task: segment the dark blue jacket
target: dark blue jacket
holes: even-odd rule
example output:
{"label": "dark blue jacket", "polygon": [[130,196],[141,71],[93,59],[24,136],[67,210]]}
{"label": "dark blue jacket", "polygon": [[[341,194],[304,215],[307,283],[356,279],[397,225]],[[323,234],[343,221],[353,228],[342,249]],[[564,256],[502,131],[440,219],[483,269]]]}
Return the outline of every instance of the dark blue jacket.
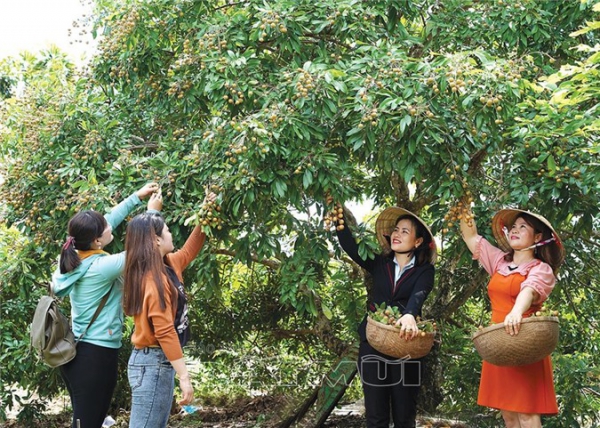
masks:
{"label": "dark blue jacket", "polygon": [[[371,291],[368,297],[367,309],[372,312],[376,311],[375,304],[379,305],[385,302],[388,306],[397,306],[402,314],[411,314],[416,317],[421,315],[422,307],[426,298],[433,288],[435,271],[434,266],[428,262],[415,266],[402,274],[398,282],[394,284],[395,264],[393,260],[394,254],[388,255],[376,255],[374,259],[362,259],[358,253],[358,246],[349,228],[347,226],[342,230],[336,232],[341,246],[348,256],[360,266],[371,274],[373,283]],[[358,329],[361,340],[366,340],[366,314]]]}

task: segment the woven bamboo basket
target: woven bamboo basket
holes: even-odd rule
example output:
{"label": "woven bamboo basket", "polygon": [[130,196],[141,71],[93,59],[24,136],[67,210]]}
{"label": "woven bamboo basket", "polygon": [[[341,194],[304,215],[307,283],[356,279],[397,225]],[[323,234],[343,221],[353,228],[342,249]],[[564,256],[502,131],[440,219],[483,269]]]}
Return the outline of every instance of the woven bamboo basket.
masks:
{"label": "woven bamboo basket", "polygon": [[557,317],[547,316],[526,318],[522,320],[519,332],[515,337],[507,334],[502,323],[496,324],[485,328],[475,333],[472,337],[475,348],[483,360],[498,366],[518,366],[530,364],[538,361],[551,354],[557,345],[559,336],[559,323]]}
{"label": "woven bamboo basket", "polygon": [[369,316],[367,319],[366,334],[367,340],[372,347],[383,354],[396,358],[411,359],[421,358],[430,352],[434,342],[434,338],[435,334],[431,332],[425,332],[425,336],[419,335],[411,340],[407,340],[400,337],[400,330],[396,327],[384,324],[374,320]]}

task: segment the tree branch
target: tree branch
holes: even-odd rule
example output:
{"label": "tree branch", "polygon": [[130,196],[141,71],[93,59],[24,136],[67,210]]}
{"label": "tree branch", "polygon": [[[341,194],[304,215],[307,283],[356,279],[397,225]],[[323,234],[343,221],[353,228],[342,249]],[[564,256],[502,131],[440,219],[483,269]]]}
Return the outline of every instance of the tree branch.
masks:
{"label": "tree branch", "polygon": [[131,145],[127,148],[133,150],[140,149],[144,149],[146,148],[151,149],[155,149],[159,147],[158,143],[156,143],[148,141],[141,137],[133,135],[130,135],[130,140],[135,140],[143,144],[139,145]]}
{"label": "tree branch", "polygon": [[[253,262],[261,264],[270,268],[276,270],[281,266],[281,262],[279,260],[259,259],[256,254],[252,254],[251,259]],[[216,254],[225,255],[234,258],[236,257],[237,253],[234,251],[223,249],[217,249],[213,252]]]}

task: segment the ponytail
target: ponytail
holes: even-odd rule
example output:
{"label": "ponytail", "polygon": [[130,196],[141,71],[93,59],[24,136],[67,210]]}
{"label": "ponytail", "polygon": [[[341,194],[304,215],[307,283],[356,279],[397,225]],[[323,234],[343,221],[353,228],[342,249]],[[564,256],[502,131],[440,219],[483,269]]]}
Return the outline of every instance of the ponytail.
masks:
{"label": "ponytail", "polygon": [[106,219],[100,214],[94,211],[82,211],[71,218],[68,225],[68,237],[62,248],[60,258],[60,271],[62,274],[70,272],[77,268],[81,264],[81,260],[76,250],[89,250],[93,241],[101,236],[107,226]]}
{"label": "ponytail", "polygon": [[69,236],[66,241],[62,248],[60,259],[60,272],[64,274],[65,273],[72,271],[80,265],[81,261],[75,248],[75,239],[71,236]]}

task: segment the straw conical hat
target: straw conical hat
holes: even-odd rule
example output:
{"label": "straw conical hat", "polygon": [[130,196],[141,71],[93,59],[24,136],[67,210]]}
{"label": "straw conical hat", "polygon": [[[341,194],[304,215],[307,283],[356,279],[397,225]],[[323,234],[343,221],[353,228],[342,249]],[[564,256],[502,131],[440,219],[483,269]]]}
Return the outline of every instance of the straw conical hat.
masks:
{"label": "straw conical hat", "polygon": [[430,236],[430,242],[433,247],[430,263],[435,263],[437,256],[437,250],[434,236],[428,226],[423,220],[413,213],[405,209],[398,207],[388,207],[378,217],[376,221],[376,234],[379,242],[385,252],[392,251],[388,240],[385,236],[389,237],[394,229],[398,218],[403,215],[408,215],[413,217],[426,229]]}
{"label": "straw conical hat", "polygon": [[554,254],[553,260],[559,260],[559,265],[563,263],[566,255],[562,242],[560,238],[548,220],[542,216],[528,211],[517,209],[502,209],[495,214],[492,220],[492,231],[498,245],[504,252],[511,252],[511,247],[507,238],[504,232],[505,227],[509,228],[513,225],[517,217],[521,214],[526,214],[537,219],[549,228],[555,240],[547,244]]}

